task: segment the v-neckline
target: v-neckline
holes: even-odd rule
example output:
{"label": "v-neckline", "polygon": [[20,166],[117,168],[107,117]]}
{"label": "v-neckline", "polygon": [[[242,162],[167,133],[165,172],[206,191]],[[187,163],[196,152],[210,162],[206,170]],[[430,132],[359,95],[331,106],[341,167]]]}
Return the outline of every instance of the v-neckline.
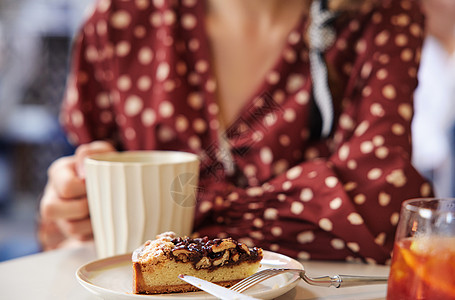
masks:
{"label": "v-neckline", "polygon": [[[210,97],[205,98],[211,100],[207,105],[216,104],[218,111],[216,118],[219,125],[219,131],[225,131],[234,127],[238,120],[244,119],[249,116],[244,115],[248,112],[248,108],[253,107],[258,98],[267,93],[273,90],[277,83],[269,83],[266,76],[272,72],[282,73],[284,61],[284,52],[288,47],[295,48],[297,44],[291,44],[289,40],[290,35],[294,32],[300,33],[300,40],[303,39],[302,35],[307,19],[306,15],[303,11],[299,17],[298,21],[286,35],[286,40],[282,47],[271,68],[267,71],[257,87],[253,89],[251,95],[247,97],[246,101],[241,105],[239,110],[229,124],[225,123],[220,111],[220,105],[217,94],[218,89],[217,86]],[[203,52],[205,57],[203,58],[208,62],[207,78],[213,78],[217,84],[217,80],[213,66],[213,54],[207,32],[206,21],[207,5],[206,1],[198,1],[199,5],[198,12],[202,17],[200,34],[201,45],[207,47]]]}

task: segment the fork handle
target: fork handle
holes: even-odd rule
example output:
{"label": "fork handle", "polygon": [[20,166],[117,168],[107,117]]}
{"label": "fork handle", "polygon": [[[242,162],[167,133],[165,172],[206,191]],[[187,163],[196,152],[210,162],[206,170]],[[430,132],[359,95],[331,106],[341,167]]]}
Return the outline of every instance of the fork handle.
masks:
{"label": "fork handle", "polygon": [[311,285],[328,287],[333,286],[337,288],[344,287],[360,286],[364,285],[383,284],[387,283],[388,277],[384,276],[362,276],[340,275],[336,275],[332,277],[330,276],[324,276],[312,278],[305,275],[306,274],[301,274],[301,278],[306,282]]}

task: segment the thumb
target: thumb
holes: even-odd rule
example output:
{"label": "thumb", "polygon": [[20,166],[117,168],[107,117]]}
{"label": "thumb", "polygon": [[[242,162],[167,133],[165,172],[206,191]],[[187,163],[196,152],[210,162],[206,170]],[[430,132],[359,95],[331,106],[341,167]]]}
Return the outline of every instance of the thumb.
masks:
{"label": "thumb", "polygon": [[79,178],[85,179],[84,159],[94,154],[113,152],[117,150],[109,142],[103,141],[95,141],[90,143],[81,145],[77,148],[75,153],[76,163],[76,171]]}

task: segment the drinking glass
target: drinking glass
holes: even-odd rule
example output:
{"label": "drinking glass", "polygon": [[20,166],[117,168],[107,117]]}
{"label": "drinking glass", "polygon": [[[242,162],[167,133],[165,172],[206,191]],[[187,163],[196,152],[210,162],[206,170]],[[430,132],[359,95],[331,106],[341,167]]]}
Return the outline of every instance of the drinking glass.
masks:
{"label": "drinking glass", "polygon": [[429,199],[412,199],[403,202],[395,239],[391,268],[388,284],[387,300],[428,299],[436,299],[440,300],[455,299],[455,199],[443,199],[431,198]]}

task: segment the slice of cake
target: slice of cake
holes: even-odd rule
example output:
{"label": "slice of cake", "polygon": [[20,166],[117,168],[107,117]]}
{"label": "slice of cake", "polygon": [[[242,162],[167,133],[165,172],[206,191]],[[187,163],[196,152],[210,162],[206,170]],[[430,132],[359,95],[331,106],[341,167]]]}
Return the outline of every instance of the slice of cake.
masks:
{"label": "slice of cake", "polygon": [[263,253],[261,248],[249,248],[244,244],[236,241],[231,238],[210,240],[206,237],[201,238],[177,237],[171,231],[157,236],[156,240],[148,241],[142,246],[134,251],[132,256],[133,268],[133,292],[137,294],[152,294],[197,291],[197,288],[182,281],[177,275],[183,274],[195,276],[224,286],[230,286],[242,279],[253,274],[258,270]]}

